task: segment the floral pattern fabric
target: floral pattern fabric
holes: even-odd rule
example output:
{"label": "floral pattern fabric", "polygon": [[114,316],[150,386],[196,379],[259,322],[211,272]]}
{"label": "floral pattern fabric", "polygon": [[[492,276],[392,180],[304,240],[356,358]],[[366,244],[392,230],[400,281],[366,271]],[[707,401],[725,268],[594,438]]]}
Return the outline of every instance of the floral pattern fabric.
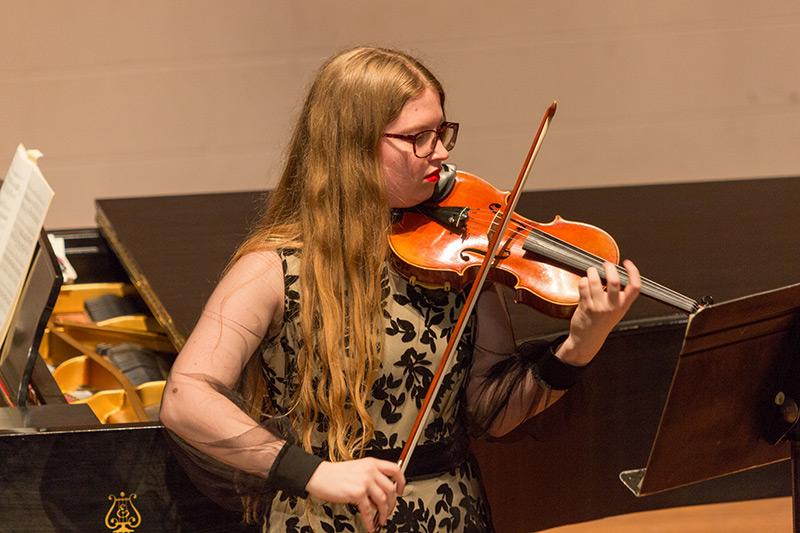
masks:
{"label": "floral pattern fabric", "polygon": [[[463,294],[415,287],[388,269],[384,279],[384,307],[385,341],[382,365],[372,389],[372,398],[367,406],[375,424],[375,435],[369,446],[369,450],[382,450],[402,447],[433,377],[464,300]],[[471,458],[454,470],[428,478],[409,481],[390,521],[382,532],[491,531],[491,520],[480,482],[477,464]],[[270,398],[278,414],[285,414],[297,383],[296,356],[300,340],[299,309],[299,254],[292,250],[283,250],[281,254],[285,279],[285,298],[284,325],[279,334],[265,343],[262,355]],[[355,507],[287,496],[279,491],[272,501],[268,524],[264,523],[264,532],[355,532],[364,530]],[[435,442],[463,433],[463,386],[471,360],[471,330],[463,336],[450,369],[445,375],[431,415],[420,437],[420,443]],[[315,445],[322,449],[323,439],[317,433]]]}

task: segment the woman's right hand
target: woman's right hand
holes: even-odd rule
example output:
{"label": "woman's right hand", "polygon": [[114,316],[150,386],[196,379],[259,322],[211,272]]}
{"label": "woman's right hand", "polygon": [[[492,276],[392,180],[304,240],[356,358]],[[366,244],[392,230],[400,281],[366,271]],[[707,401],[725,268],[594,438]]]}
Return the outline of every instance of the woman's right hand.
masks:
{"label": "woman's right hand", "polygon": [[[364,458],[355,460],[339,462],[322,462],[313,473],[306,486],[308,494],[323,501],[356,505],[362,520],[368,531],[374,531],[377,525],[384,526],[393,513],[397,496],[402,495],[405,485],[405,478],[398,465],[392,462],[371,458]],[[376,511],[378,515],[378,525],[375,521]]]}

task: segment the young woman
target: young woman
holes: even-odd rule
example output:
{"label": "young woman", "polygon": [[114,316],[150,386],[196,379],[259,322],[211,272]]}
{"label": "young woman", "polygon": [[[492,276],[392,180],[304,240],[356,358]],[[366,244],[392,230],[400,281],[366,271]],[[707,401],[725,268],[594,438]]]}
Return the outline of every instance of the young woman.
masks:
{"label": "young woman", "polygon": [[[362,47],[339,53],[324,64],[310,90],[292,138],[285,169],[262,222],[240,248],[208,302],[195,329],[175,363],[163,398],[161,419],[216,474],[230,468],[250,518],[257,516],[269,531],[374,531],[379,524],[389,531],[488,531],[492,527],[477,468],[467,449],[467,429],[501,436],[554,402],[592,358],[639,293],[639,274],[632,262],[625,263],[631,281],[623,290],[615,269],[606,264],[606,288],[593,268],[580,283],[580,303],[570,322],[569,335],[554,344],[539,344],[517,352],[504,302],[497,289],[488,285],[479,299],[472,326],[463,337],[405,477],[395,463],[417,413],[464,300],[464,294],[414,287],[389,267],[387,242],[393,212],[428,200],[453,171],[445,162],[455,143],[458,125],[446,121],[442,85],[419,61],[399,51]],[[245,401],[237,404],[228,391],[239,388]],[[242,479],[263,481],[246,487]]]}

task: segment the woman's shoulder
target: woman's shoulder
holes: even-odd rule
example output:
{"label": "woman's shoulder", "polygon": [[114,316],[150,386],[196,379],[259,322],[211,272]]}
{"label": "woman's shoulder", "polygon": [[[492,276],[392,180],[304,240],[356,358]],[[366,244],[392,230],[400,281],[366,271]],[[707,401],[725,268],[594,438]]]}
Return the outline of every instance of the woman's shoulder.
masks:
{"label": "woman's shoulder", "polygon": [[246,253],[235,259],[221,279],[215,292],[217,297],[236,302],[245,301],[256,305],[260,308],[272,308],[282,304],[284,282],[283,261],[277,250],[259,250]]}
{"label": "woman's shoulder", "polygon": [[276,271],[282,271],[282,258],[284,255],[284,249],[266,249],[251,251],[243,254],[234,260],[225,276],[232,275],[237,277],[242,276],[270,275]]}

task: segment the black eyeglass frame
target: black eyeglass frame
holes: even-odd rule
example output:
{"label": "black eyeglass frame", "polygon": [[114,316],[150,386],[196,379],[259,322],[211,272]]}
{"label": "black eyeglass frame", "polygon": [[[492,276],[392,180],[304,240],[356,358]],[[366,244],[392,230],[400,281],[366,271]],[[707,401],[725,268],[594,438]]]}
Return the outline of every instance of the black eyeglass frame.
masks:
{"label": "black eyeglass frame", "polygon": [[[453,129],[453,135],[448,145],[443,145],[448,152],[453,149],[456,143],[459,127],[459,123],[453,122],[443,122],[437,129],[429,129],[421,131],[415,134],[405,134],[383,133],[384,137],[400,139],[412,144],[414,155],[419,158],[427,158],[435,151],[437,143],[442,140],[442,136],[445,131],[449,129]],[[421,136],[429,133],[434,131],[433,141],[430,146],[430,151],[424,155],[417,154],[417,139]]]}

